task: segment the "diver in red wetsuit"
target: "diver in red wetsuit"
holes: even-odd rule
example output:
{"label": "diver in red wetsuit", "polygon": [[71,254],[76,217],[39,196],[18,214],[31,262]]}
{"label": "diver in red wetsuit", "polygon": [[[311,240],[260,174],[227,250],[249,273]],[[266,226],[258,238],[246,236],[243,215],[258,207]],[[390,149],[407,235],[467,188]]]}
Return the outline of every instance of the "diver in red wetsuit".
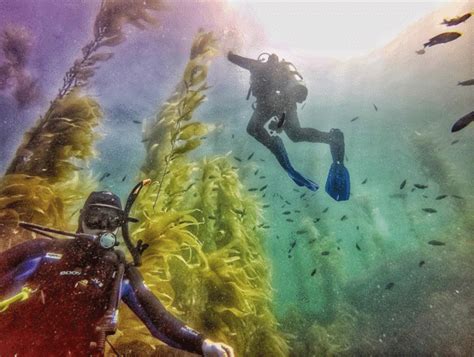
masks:
{"label": "diver in red wetsuit", "polygon": [[[15,356],[103,356],[106,337],[116,331],[118,302],[123,300],[147,327],[153,336],[173,347],[208,357],[234,357],[232,347],[211,341],[170,314],[146,286],[141,275],[134,265],[125,261],[124,253],[113,248],[118,245],[115,234],[118,228],[133,220],[121,206],[120,199],[111,192],[93,192],[87,200],[79,218],[79,228],[77,233],[69,233],[25,223],[19,225],[51,238],[38,238],[18,245],[0,254],[0,357]],[[67,235],[73,239],[58,239],[46,232]]]}

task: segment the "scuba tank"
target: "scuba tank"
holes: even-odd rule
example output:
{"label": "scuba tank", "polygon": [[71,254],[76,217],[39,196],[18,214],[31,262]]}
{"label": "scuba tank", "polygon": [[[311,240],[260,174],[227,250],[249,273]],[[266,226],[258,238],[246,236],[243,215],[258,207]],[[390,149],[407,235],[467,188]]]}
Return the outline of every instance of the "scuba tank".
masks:
{"label": "scuba tank", "polygon": [[308,90],[303,79],[303,77],[297,70],[293,63],[288,62],[283,59],[280,63],[285,67],[288,72],[289,76],[289,80],[286,88],[286,92],[292,97],[294,98],[296,102],[301,103],[305,101],[308,94]]}

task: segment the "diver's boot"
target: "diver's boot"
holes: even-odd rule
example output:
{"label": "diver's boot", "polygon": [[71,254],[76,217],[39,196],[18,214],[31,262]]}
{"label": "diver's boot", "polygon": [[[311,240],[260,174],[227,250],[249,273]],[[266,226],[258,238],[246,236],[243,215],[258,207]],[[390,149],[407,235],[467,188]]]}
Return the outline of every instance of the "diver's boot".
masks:
{"label": "diver's boot", "polygon": [[274,137],[272,144],[269,148],[276,157],[281,166],[283,167],[293,181],[299,186],[304,186],[313,191],[315,191],[320,187],[316,183],[308,179],[303,176],[293,168],[289,160],[286,150],[282,141],[280,137]]}
{"label": "diver's boot", "polygon": [[329,171],[325,187],[326,191],[331,197],[337,201],[341,201],[348,200],[350,195],[350,178],[349,173],[344,164],[345,146],[343,133],[338,129],[330,129],[330,149],[333,161],[333,162]]}

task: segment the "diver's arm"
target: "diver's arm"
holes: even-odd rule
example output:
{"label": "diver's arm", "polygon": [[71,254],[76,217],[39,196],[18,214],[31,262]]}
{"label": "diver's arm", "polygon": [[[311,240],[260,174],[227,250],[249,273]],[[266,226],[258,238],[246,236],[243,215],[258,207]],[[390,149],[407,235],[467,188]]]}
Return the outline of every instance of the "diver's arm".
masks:
{"label": "diver's arm", "polygon": [[257,60],[252,59],[244,57],[237,55],[230,51],[227,56],[228,60],[237,65],[252,72],[253,71],[259,67],[260,67],[262,63]]}
{"label": "diver's arm", "polygon": [[0,254],[0,295],[8,294],[9,291],[16,288],[24,283],[36,270],[44,256],[47,250],[51,245],[53,241],[49,239],[34,239],[15,246],[10,249],[5,251]]}
{"label": "diver's arm", "polygon": [[173,347],[203,355],[203,344],[205,340],[201,334],[186,325],[181,321],[168,312],[162,304],[144,284],[140,273],[135,267],[129,266],[126,272],[126,279],[122,297],[124,301],[149,329],[153,336]]}

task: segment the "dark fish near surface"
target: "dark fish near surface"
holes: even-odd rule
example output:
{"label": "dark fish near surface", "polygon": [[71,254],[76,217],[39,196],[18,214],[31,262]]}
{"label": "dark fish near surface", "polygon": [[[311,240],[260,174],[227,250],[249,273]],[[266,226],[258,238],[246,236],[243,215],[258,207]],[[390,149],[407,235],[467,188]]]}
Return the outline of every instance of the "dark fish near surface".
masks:
{"label": "dark fish near surface", "polygon": [[413,192],[417,189],[415,188],[413,188],[412,187],[411,192]]}
{"label": "dark fish near surface", "polygon": [[415,187],[419,189],[424,189],[428,188],[428,185],[416,184],[414,184]]}
{"label": "dark fish near surface", "polygon": [[358,231],[360,227],[358,226],[356,226],[356,228]]}
{"label": "dark fish near surface", "polygon": [[234,156],[234,159],[238,161],[239,162],[243,161],[242,160],[241,158]]}
{"label": "dark fish near surface", "polygon": [[261,207],[263,208],[267,208],[271,206],[267,204],[266,204]]}
{"label": "dark fish near surface", "polygon": [[458,15],[457,17],[447,20],[449,19],[443,19],[443,21],[441,24],[448,26],[455,26],[465,21],[470,18],[472,14],[471,13],[467,13],[459,17]]}
{"label": "dark fish near surface", "polygon": [[455,141],[454,139],[451,143],[451,145],[453,145],[459,142],[459,141],[457,138]]}
{"label": "dark fish near surface", "polygon": [[316,219],[312,221],[315,223],[316,223],[320,221],[320,218],[316,218]]}
{"label": "dark fish near surface", "polygon": [[440,200],[446,198],[447,196],[445,193],[444,195],[440,195],[435,198],[436,200]]}
{"label": "dark fish near surface", "polygon": [[232,139],[234,139],[235,135],[233,133],[232,135]]}
{"label": "dark fish near surface", "polygon": [[304,234],[308,232],[307,230],[299,230],[295,233],[298,235]]}
{"label": "dark fish near surface", "polygon": [[425,260],[424,262],[423,260],[419,262],[418,266],[421,267],[425,264]]}
{"label": "dark fish near surface", "polygon": [[458,85],[465,86],[467,86],[474,85],[474,79],[469,79],[469,80],[458,82]]}
{"label": "dark fish near surface", "polygon": [[297,213],[301,213],[301,211],[300,210],[296,210],[295,208],[294,212]]}
{"label": "dark fish near surface", "polygon": [[360,252],[361,250],[360,246],[356,243],[356,247]]}
{"label": "dark fish near surface", "polygon": [[360,118],[357,116],[353,118],[352,117],[351,122],[357,121],[356,120]]}
{"label": "dark fish near surface", "polygon": [[301,199],[302,198],[306,196],[306,193],[302,193],[304,194],[301,194],[299,198]]}
{"label": "dark fish near surface", "polygon": [[432,38],[427,42],[423,44],[424,48],[429,47],[436,45],[445,43],[450,42],[460,37],[462,33],[454,32],[444,32]]}
{"label": "dark fish near surface", "polygon": [[316,273],[317,269],[315,269],[311,272],[311,276],[314,276]]}
{"label": "dark fish near surface", "polygon": [[375,111],[378,111],[378,107],[374,104],[373,104]]}
{"label": "dark fish near surface", "polygon": [[126,180],[127,176],[126,175],[122,178],[122,182],[124,182]]}
{"label": "dark fish near surface", "polygon": [[346,220],[348,217],[345,215],[344,215],[339,219],[342,221]]}
{"label": "dark fish near surface", "polygon": [[443,242],[435,240],[432,240],[428,242],[428,244],[436,246],[443,246],[446,244]]}
{"label": "dark fish near surface", "polygon": [[322,213],[326,213],[329,209],[329,207],[325,208],[322,212]]}
{"label": "dark fish near surface", "polygon": [[294,220],[292,219],[286,219],[286,221],[290,222],[294,222]]}
{"label": "dark fish near surface", "polygon": [[317,241],[315,240],[317,239],[310,239],[312,240],[308,241],[308,244],[312,244]]}
{"label": "dark fish near surface", "polygon": [[259,171],[259,169],[257,169],[254,173],[254,175],[257,175]]}
{"label": "dark fish near surface", "polygon": [[328,251],[324,251],[320,253],[322,254],[320,255],[326,256],[330,254],[330,252]]}
{"label": "dark fish near surface", "polygon": [[265,190],[268,186],[269,185],[265,185],[263,186],[258,190],[261,191]]}
{"label": "dark fish near surface", "polygon": [[450,195],[453,197],[459,199],[464,199],[464,198],[458,195]]}
{"label": "dark fish near surface", "polygon": [[293,241],[290,245],[291,249],[293,249],[295,247],[296,243],[296,241]]}
{"label": "dark fish near surface", "polygon": [[267,177],[265,176],[260,176],[259,179],[265,179]]}
{"label": "dark fish near surface", "polygon": [[291,213],[291,211],[285,211],[281,214],[286,215],[292,214]]}
{"label": "dark fish near surface", "polygon": [[456,121],[451,130],[451,132],[455,132],[459,131],[464,128],[472,122],[474,121],[474,111],[473,111],[468,114],[462,117]]}
{"label": "dark fish near surface", "polygon": [[385,287],[385,289],[389,290],[392,289],[395,284],[392,282],[388,283]]}
{"label": "dark fish near surface", "polygon": [[103,181],[103,180],[111,175],[111,174],[107,172],[103,174],[99,180],[99,182]]}
{"label": "dark fish near surface", "polygon": [[407,182],[406,178],[400,185],[400,189],[403,189],[405,186]]}
{"label": "dark fish near surface", "polygon": [[137,120],[132,120],[133,123],[138,124],[142,124],[142,122]]}
{"label": "dark fish near surface", "polygon": [[435,213],[438,211],[432,208],[422,208],[422,210],[428,213]]}
{"label": "dark fish near surface", "polygon": [[247,190],[250,192],[254,192],[258,190],[258,188],[251,188]]}
{"label": "dark fish near surface", "polygon": [[247,160],[249,160],[254,156],[254,152],[253,152],[248,156]]}
{"label": "dark fish near surface", "polygon": [[422,195],[422,197],[427,198],[429,197],[426,195]]}
{"label": "dark fish near surface", "polygon": [[361,184],[365,184],[366,183],[368,179],[367,178],[363,180]]}

